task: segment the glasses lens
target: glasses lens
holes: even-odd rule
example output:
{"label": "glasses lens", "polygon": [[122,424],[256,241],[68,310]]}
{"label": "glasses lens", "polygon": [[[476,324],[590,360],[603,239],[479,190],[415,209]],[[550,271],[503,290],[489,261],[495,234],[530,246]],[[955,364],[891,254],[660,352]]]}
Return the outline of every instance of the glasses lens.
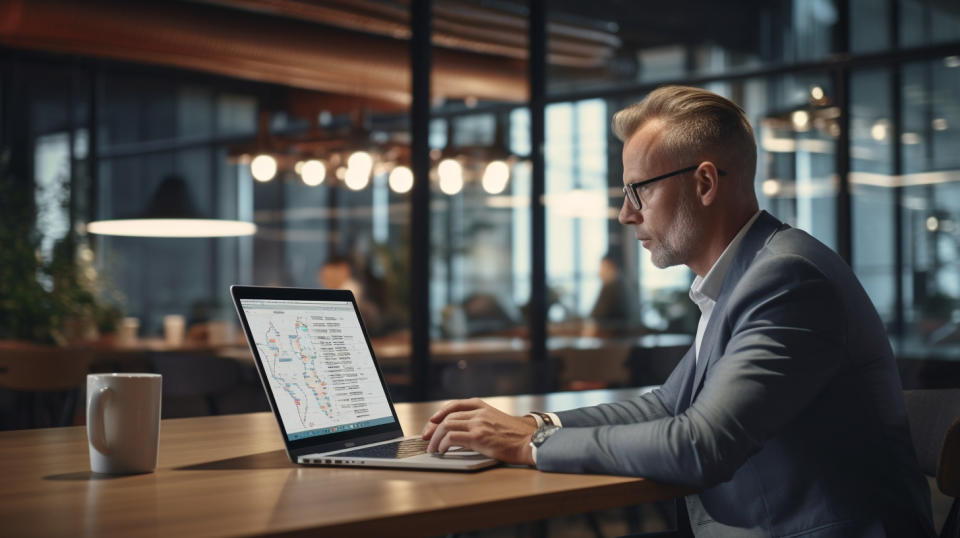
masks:
{"label": "glasses lens", "polygon": [[631,203],[636,210],[641,210],[641,205],[636,192],[632,186],[624,186],[623,190],[627,198]]}

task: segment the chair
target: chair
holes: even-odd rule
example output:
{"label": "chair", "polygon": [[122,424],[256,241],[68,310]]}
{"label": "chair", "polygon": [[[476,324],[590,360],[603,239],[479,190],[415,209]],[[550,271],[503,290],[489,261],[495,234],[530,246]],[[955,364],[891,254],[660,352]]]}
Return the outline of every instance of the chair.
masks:
{"label": "chair", "polygon": [[904,394],[913,442],[922,471],[929,476],[935,477],[938,489],[953,500],[950,511],[941,531],[940,538],[960,538],[960,502],[958,498],[960,494],[960,389],[925,389],[904,391]]}
{"label": "chair", "polygon": [[13,402],[7,409],[12,411],[6,419],[0,418],[0,429],[16,429],[72,425],[79,400],[93,356],[90,349],[62,348],[21,344],[13,345],[5,344],[0,347],[0,388],[7,389],[7,396]]}

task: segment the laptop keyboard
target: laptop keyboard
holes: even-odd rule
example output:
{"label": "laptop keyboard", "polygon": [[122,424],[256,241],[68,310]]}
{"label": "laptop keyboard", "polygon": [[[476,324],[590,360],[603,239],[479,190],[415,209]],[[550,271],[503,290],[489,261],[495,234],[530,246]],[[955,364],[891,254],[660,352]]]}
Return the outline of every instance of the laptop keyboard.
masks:
{"label": "laptop keyboard", "polygon": [[339,457],[343,456],[352,457],[374,457],[381,458],[400,459],[414,456],[426,453],[429,442],[421,439],[405,439],[395,442],[356,449],[351,451],[339,453],[332,457]]}

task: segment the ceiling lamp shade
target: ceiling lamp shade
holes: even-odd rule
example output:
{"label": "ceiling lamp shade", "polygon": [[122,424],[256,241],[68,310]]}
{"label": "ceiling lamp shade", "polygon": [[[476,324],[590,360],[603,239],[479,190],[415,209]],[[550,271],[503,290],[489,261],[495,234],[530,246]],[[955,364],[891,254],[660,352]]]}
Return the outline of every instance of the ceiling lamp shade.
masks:
{"label": "ceiling lamp shade", "polygon": [[144,213],[135,218],[93,221],[87,225],[87,232],[94,234],[119,236],[184,238],[193,237],[227,237],[253,235],[256,231],[256,224],[244,221],[200,218],[190,198],[188,186],[180,176],[171,175],[165,177],[154,193]]}

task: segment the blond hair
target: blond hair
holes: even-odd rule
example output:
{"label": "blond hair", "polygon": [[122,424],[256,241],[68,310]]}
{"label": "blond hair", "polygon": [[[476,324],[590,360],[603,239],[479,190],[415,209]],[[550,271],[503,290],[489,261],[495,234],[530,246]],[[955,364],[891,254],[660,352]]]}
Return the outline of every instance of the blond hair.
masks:
{"label": "blond hair", "polygon": [[721,167],[738,168],[730,171],[749,183],[751,190],[756,167],[757,150],[753,130],[742,108],[735,103],[717,94],[699,88],[682,86],[664,86],[653,91],[644,99],[617,112],[612,119],[612,131],[624,143],[645,124],[653,119],[661,120],[664,125],[663,141],[664,149],[678,162],[678,166],[686,166],[688,159],[702,156],[702,152],[720,153],[727,156],[731,162],[714,163]]}

